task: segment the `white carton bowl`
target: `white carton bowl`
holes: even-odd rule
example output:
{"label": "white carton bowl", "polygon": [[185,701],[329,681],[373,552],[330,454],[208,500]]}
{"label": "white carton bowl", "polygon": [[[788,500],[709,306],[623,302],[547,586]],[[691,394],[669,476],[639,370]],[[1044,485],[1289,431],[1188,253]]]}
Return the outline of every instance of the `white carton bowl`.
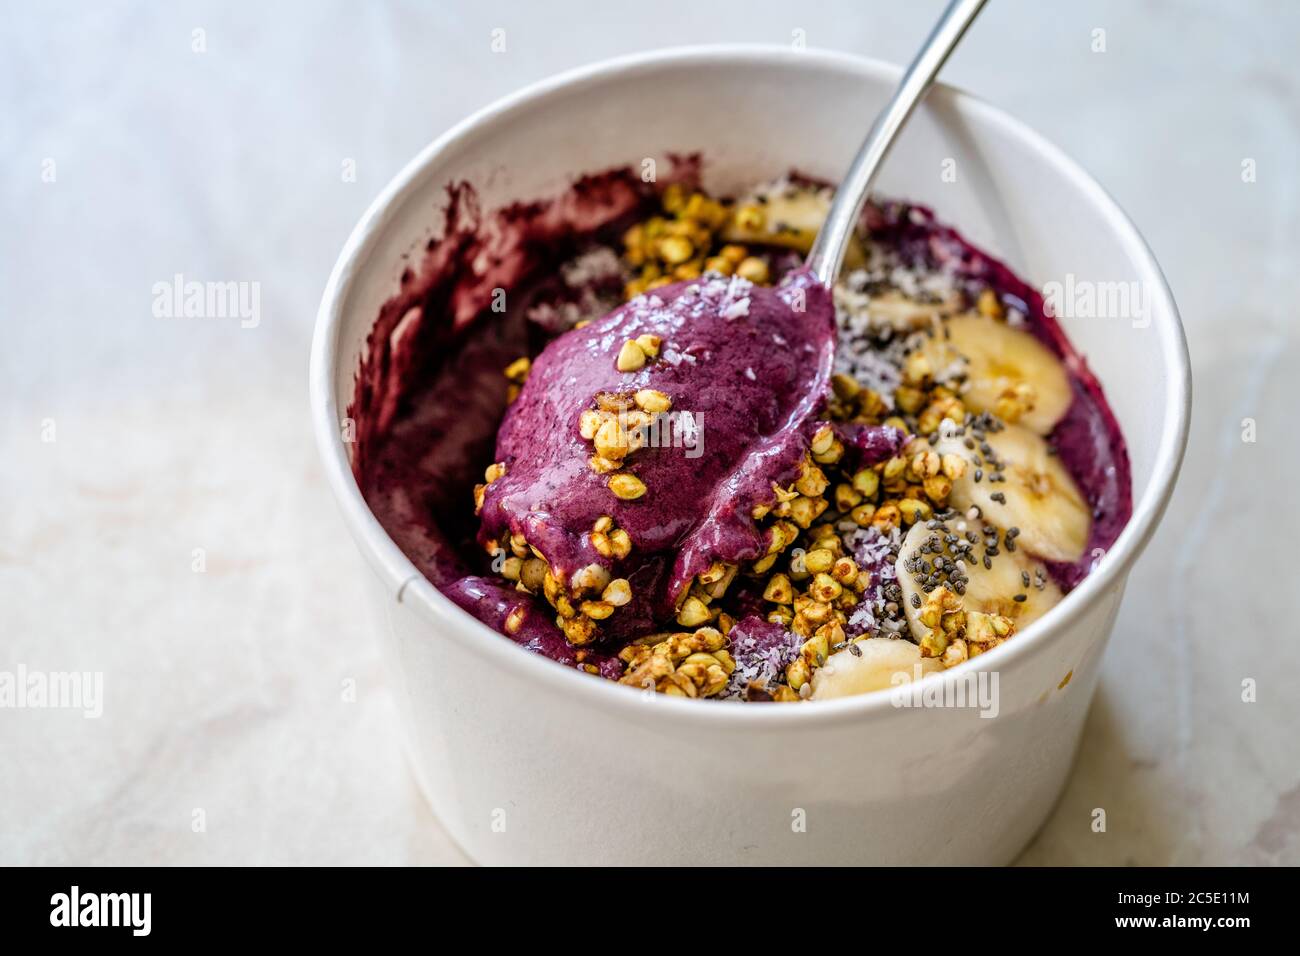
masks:
{"label": "white carton bowl", "polygon": [[[340,430],[367,335],[382,303],[396,291],[403,258],[436,231],[446,183],[464,179],[477,185],[484,209],[562,191],[576,174],[699,150],[705,155],[705,187],[726,191],[794,169],[836,181],[900,75],[892,66],[838,54],[744,45],[665,50],[606,62],[539,83],[478,112],[432,143],[385,188],[348,239],[329,281],[317,321],[310,379],[313,422],[328,477],[362,553],[374,570],[374,597],[388,622],[382,634],[414,771],[436,814],[468,855],[485,864],[674,864],[991,864],[1009,862],[1042,825],[1069,771],[1128,574],[1164,511],[1184,450],[1190,406],[1190,369],[1177,309],[1157,264],[1135,227],[1097,183],[1060,151],[1005,113],[951,88],[937,87],[906,129],[879,178],[878,194],[921,202],[1030,281],[1136,282],[1147,297],[1149,325],[1123,318],[1062,320],[1099,377],[1129,444],[1135,505],[1132,520],[1096,570],[1050,614],[976,663],[998,679],[998,716],[988,720],[975,708],[899,708],[888,693],[801,705],[746,705],[656,697],[593,678],[526,652],[453,606],[420,575],[371,514],[356,485]],[[975,663],[930,680],[959,681]]]}

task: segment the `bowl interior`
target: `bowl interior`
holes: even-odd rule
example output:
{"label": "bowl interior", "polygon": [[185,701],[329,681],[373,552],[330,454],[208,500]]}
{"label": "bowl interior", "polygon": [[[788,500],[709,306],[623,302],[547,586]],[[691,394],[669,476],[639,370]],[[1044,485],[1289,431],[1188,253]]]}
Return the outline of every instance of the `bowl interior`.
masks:
{"label": "bowl interior", "polygon": [[[896,82],[895,69],[846,56],[779,49],[732,48],[678,51],[615,62],[552,81],[489,108],[434,143],[389,186],[354,233],[327,290],[317,346],[317,427],[328,429],[349,404],[364,343],[382,303],[393,293],[410,254],[441,228],[446,184],[463,179],[475,184],[484,208],[556,193],[579,173],[650,161],[665,169],[672,154],[703,153],[706,187],[726,192],[794,169],[836,181]],[[997,110],[947,88],[937,88],[905,129],[878,180],[877,194],[921,202],[1035,286],[1059,282],[1067,290],[1130,290],[1129,311],[1097,318],[1081,307],[1060,318],[1073,342],[1095,370],[1127,439],[1133,468],[1135,516],[1114,549],[1126,565],[1145,541],[1163,506],[1185,438],[1187,395],[1185,351],[1173,300],[1140,236],[1099,187],[1058,151]],[[335,438],[335,485],[356,523],[386,539],[338,464],[344,453]],[[389,542],[368,555],[395,591],[411,581],[414,571]]]}

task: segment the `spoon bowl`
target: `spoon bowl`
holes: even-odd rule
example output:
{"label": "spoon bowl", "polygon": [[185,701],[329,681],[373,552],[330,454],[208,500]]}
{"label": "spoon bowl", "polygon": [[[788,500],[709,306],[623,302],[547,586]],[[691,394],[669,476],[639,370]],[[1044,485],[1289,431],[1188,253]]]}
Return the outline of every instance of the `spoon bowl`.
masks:
{"label": "spoon bowl", "polygon": [[[801,864],[906,863],[998,864],[1011,860],[1047,817],[1069,772],[1128,575],[1166,509],[1186,440],[1191,378],[1177,309],[1155,259],[1126,215],[1073,160],[1020,122],[972,97],[937,84],[912,118],[878,177],[879,194],[924,203],[1030,281],[1136,281],[1149,295],[1146,326],[1062,317],[1066,331],[1097,373],[1129,442],[1135,512],[1120,538],[1081,585],[1024,633],[980,658],[981,672],[998,676],[998,716],[986,719],[974,708],[899,708],[885,692],[807,705],[753,706],[646,696],[552,663],[507,641],[452,604],[419,574],[368,509],[353,476],[346,414],[379,307],[398,289],[410,259],[439,228],[448,182],[472,181],[486,210],[559,193],[580,173],[701,153],[705,189],[722,196],[794,170],[837,181],[861,142],[861,126],[845,119],[882,108],[899,82],[897,67],[830,52],[730,45],[660,51],[602,63],[537,84],[479,112],[431,143],[383,191],[348,238],[323,295],[313,347],[310,383],[313,425],[330,485],[362,554],[371,567],[376,627],[415,776],[449,834],[472,858],[483,863]],[[976,669],[964,667],[927,681],[946,694]],[[675,110],[644,110],[647,88]],[[960,174],[947,183],[937,173],[950,160]]]}

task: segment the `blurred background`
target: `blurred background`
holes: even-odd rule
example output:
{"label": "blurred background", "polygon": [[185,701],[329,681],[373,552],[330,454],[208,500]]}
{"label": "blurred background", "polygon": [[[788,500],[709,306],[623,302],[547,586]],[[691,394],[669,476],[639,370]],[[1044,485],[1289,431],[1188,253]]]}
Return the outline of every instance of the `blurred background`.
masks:
{"label": "blurred background", "polygon": [[[377,192],[421,147],[477,107],[557,71],[635,50],[718,41],[793,42],[907,62],[943,6],[941,2],[557,2],[5,3],[0,30],[0,328],[0,449],[0,666],[104,672],[103,717],[58,710],[0,710],[0,863],[464,863],[426,808],[406,767],[362,591],[363,570],[319,472],[306,411],[307,353],[318,299],[343,240]],[[1294,314],[1300,295],[1300,5],[1284,2],[992,0],[943,77],[1012,112],[1076,157],[1124,206],[1153,247],[1182,308],[1196,377],[1195,415],[1184,473],[1162,528],[1131,579],[1076,769],[1062,801],[1022,861],[1035,864],[1300,863],[1300,689],[1291,546],[1299,537],[1294,391],[1300,360]],[[155,316],[155,284],[186,278],[259,284],[260,318],[169,321]],[[1090,827],[1097,807],[1107,810],[1107,832]],[[495,29],[505,29],[506,52],[491,51]],[[1256,681],[1257,700],[1243,701],[1243,680]]]}

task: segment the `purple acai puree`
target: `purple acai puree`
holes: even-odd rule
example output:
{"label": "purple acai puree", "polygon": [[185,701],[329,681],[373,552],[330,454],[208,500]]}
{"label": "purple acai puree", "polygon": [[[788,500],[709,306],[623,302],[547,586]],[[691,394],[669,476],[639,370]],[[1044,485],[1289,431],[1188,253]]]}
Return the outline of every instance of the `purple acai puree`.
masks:
{"label": "purple acai puree", "polygon": [[[506,533],[522,534],[564,575],[596,563],[634,583],[651,584],[654,615],[666,616],[691,579],[717,561],[736,563],[755,560],[767,552],[767,534],[750,515],[755,505],[770,502],[772,484],[787,486],[794,481],[825,402],[835,347],[835,320],[829,292],[802,269],[777,288],[757,287],[740,278],[708,278],[669,286],[634,299],[605,317],[555,339],[536,360],[521,394],[508,410],[497,436],[496,460],[506,465],[506,474],[487,488],[479,541],[500,541]],[[579,433],[579,419],[601,393],[626,393],[651,388],[671,398],[673,426],[660,423],[658,447],[643,447],[627,457],[622,470],[636,475],[648,489],[640,499],[622,501],[608,487],[609,477],[588,466],[594,448]],[[589,533],[599,517],[606,514],[636,542],[631,556],[616,566],[593,547]],[[660,338],[660,356],[632,374],[617,371],[616,359],[624,343],[645,334]]]}
{"label": "purple acai puree", "polygon": [[556,661],[575,666],[581,663],[594,668],[603,678],[616,679],[622,674],[624,666],[615,654],[592,649],[580,650],[571,645],[555,624],[555,614],[548,606],[502,582],[500,578],[467,575],[450,581],[440,589],[459,606],[480,620],[504,632],[504,621],[516,609],[522,616],[516,631],[508,636],[530,650]]}
{"label": "purple acai puree", "polygon": [[846,460],[852,468],[859,469],[876,464],[898,454],[905,444],[906,436],[904,432],[888,426],[874,426],[855,423],[841,423],[833,426],[836,435],[845,446]]}

